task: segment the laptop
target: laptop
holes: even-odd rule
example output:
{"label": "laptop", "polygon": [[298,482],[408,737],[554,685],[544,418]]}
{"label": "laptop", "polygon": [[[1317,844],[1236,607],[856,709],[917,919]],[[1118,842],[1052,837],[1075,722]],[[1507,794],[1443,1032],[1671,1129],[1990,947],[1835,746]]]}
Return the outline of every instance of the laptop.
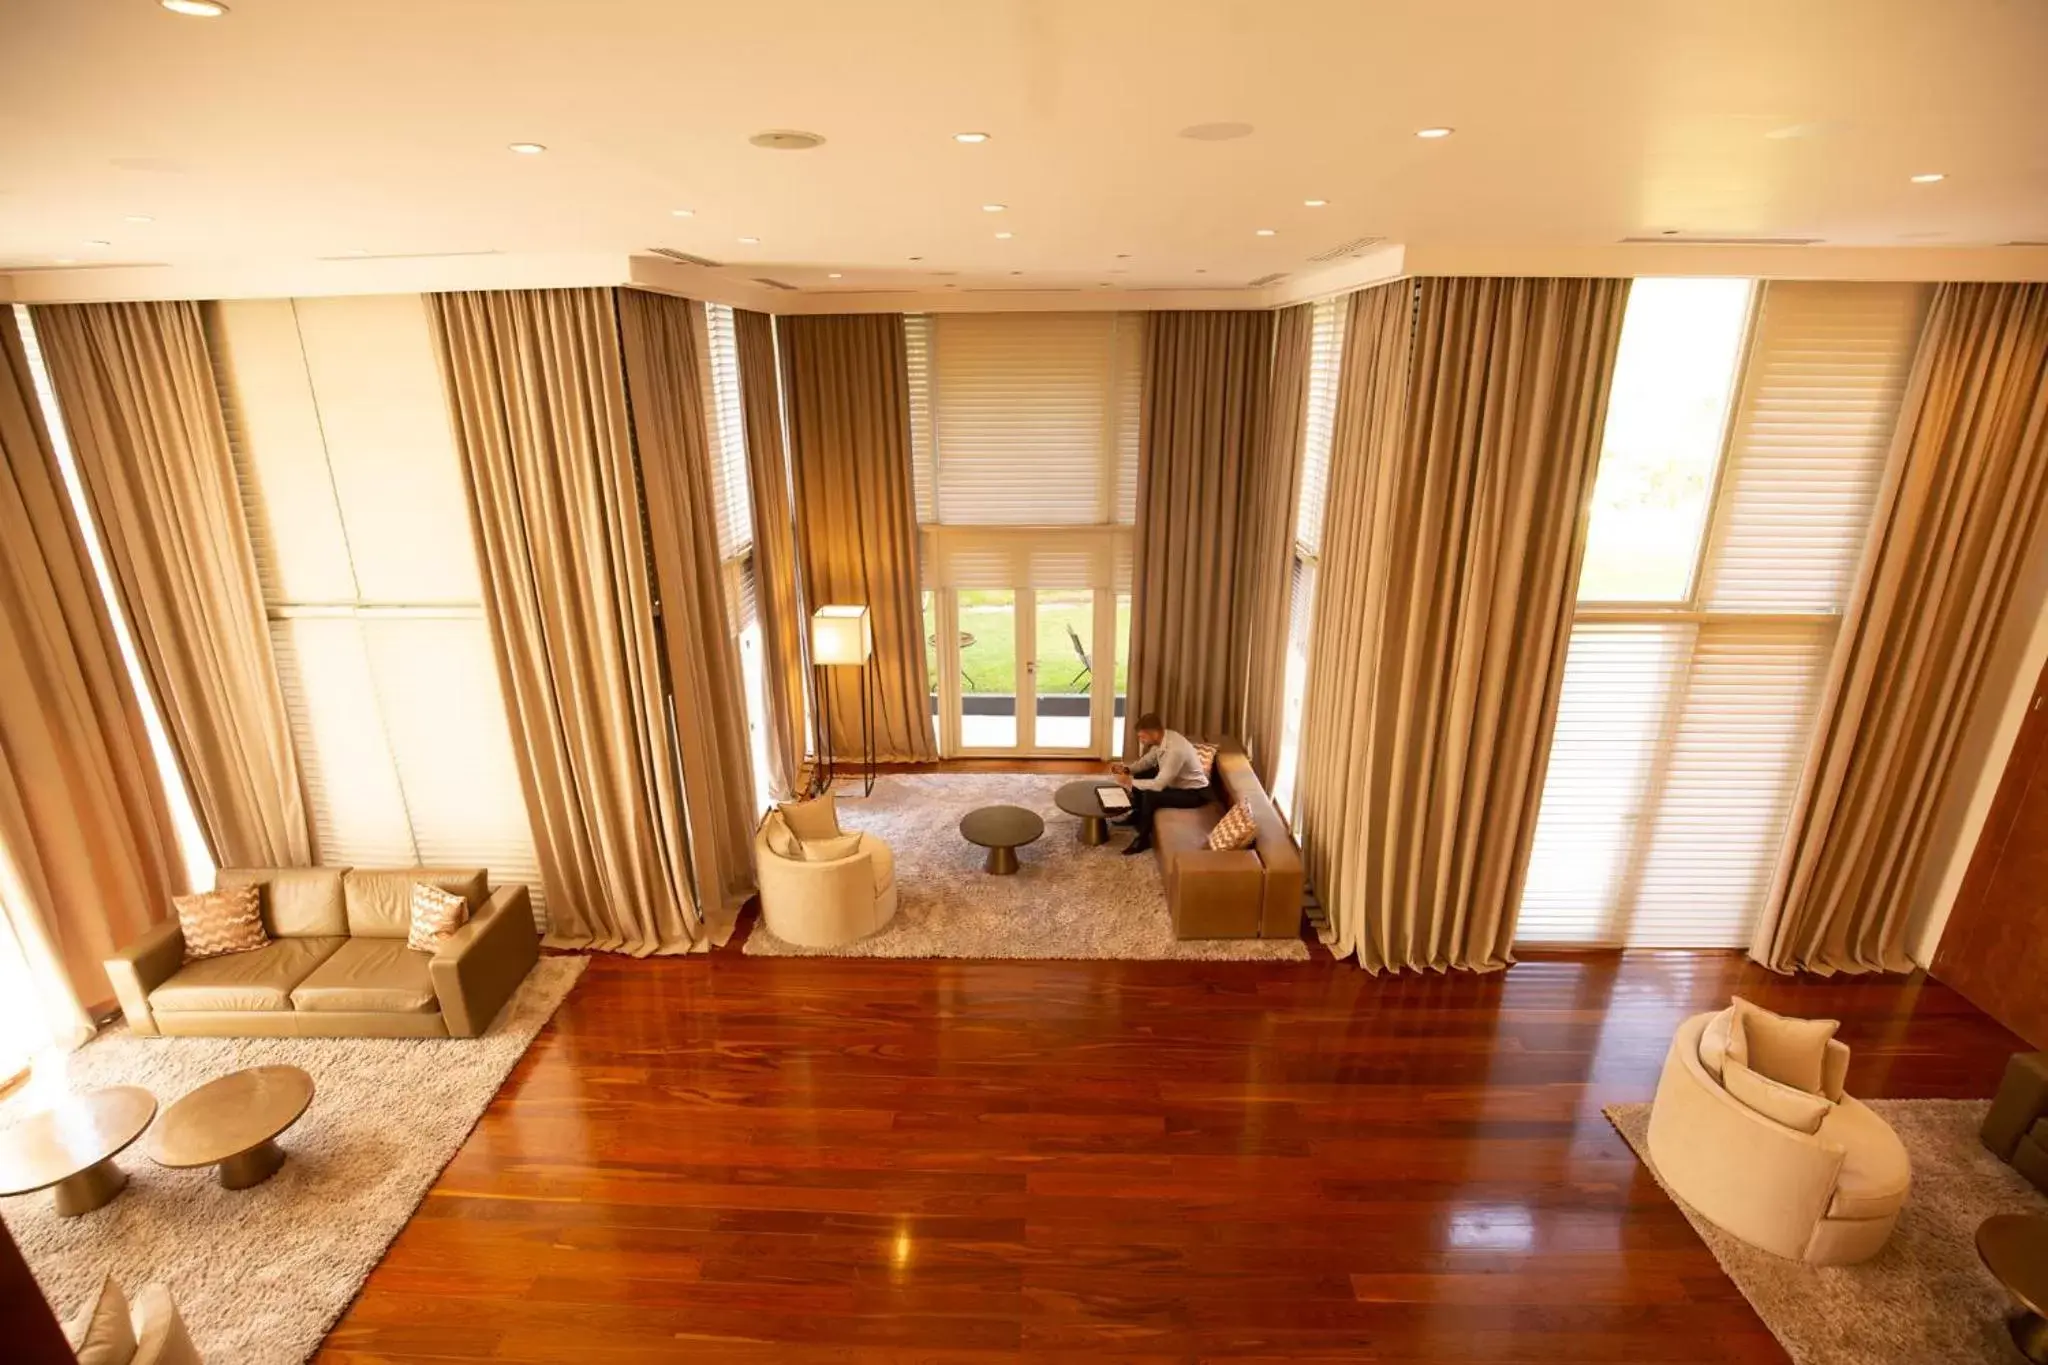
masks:
{"label": "laptop", "polygon": [[1131,809],[1131,802],[1128,792],[1120,785],[1105,785],[1097,788],[1098,801],[1106,812],[1123,812]]}

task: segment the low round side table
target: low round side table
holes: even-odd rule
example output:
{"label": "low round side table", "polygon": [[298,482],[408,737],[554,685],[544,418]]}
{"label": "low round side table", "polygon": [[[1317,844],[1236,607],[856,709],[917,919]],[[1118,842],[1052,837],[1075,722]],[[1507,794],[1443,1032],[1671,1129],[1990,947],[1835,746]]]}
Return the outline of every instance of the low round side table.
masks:
{"label": "low round side table", "polygon": [[1061,811],[1079,818],[1078,840],[1086,846],[1099,846],[1109,841],[1108,812],[1100,801],[1099,790],[1105,783],[1097,778],[1066,783],[1059,788],[1054,801]]}
{"label": "low round side table", "polygon": [[50,1187],[58,1216],[75,1217],[106,1205],[125,1187],[127,1176],[113,1159],[146,1131],[158,1108],[153,1094],[139,1087],[121,1086],[87,1092],[32,1115],[0,1133],[0,1196],[25,1194]]}
{"label": "low round side table", "polygon": [[963,817],[959,826],[962,836],[969,842],[989,849],[984,866],[987,873],[994,875],[1014,875],[1020,868],[1015,848],[1035,841],[1044,834],[1044,819],[1032,811],[1018,806],[998,805],[978,809]]}
{"label": "low round side table", "polygon": [[302,1116],[314,1097],[313,1079],[299,1067],[272,1065],[237,1071],[203,1084],[169,1106],[148,1143],[147,1154],[160,1166],[182,1169],[216,1165],[219,1184],[238,1191],[264,1182],[282,1166],[286,1156],[275,1140]]}
{"label": "low round side table", "polygon": [[1976,1230],[1975,1241],[1981,1260],[2019,1305],[2020,1311],[2007,1322],[2014,1345],[2031,1362],[2048,1365],[2048,1319],[2044,1319],[2044,1309],[2048,1309],[2048,1218],[2023,1214],[2007,1214],[1990,1217]]}

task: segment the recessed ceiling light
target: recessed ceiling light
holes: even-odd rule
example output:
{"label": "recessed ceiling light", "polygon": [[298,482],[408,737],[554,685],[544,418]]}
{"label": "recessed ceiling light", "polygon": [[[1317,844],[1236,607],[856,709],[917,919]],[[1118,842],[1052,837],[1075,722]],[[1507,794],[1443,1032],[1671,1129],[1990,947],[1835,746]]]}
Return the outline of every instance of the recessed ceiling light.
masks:
{"label": "recessed ceiling light", "polygon": [[1014,234],[1008,231],[999,231],[994,234],[995,238],[999,240],[1008,240],[1013,238]]}
{"label": "recessed ceiling light", "polygon": [[1207,272],[1206,268],[1196,268],[1193,273],[1202,274],[1208,273]]}
{"label": "recessed ceiling light", "polygon": [[112,241],[105,239],[88,239],[84,244],[89,247],[98,248],[106,248],[112,246]]}
{"label": "recessed ceiling light", "polygon": [[761,239],[755,236],[741,236],[737,239],[740,244],[753,245],[759,244]]}
{"label": "recessed ceiling light", "polygon": [[523,155],[538,155],[546,151],[546,147],[542,144],[531,142],[515,142],[508,145],[510,151]]}
{"label": "recessed ceiling light", "polygon": [[986,213],[999,213],[1005,211],[1007,206],[999,203],[988,203],[982,205],[982,211]]}
{"label": "recessed ceiling light", "polygon": [[907,259],[912,262],[920,262],[925,258],[921,255],[910,255]]}
{"label": "recessed ceiling light", "polygon": [[124,221],[133,224],[145,225],[155,222],[154,216],[138,214],[124,215]]}
{"label": "recessed ceiling light", "polygon": [[833,279],[839,279],[843,277],[843,272],[828,272],[828,278]]}
{"label": "recessed ceiling light", "polygon": [[1324,199],[1314,198],[1304,200],[1304,206],[1312,208],[1319,208],[1327,206],[1328,201]]}
{"label": "recessed ceiling light", "polygon": [[168,11],[185,16],[210,18],[223,16],[227,11],[227,5],[216,0],[159,0],[160,6]]}
{"label": "recessed ceiling light", "polygon": [[671,210],[671,215],[678,218],[690,218],[694,216],[695,210],[688,208],[677,208]]}
{"label": "recessed ceiling light", "polygon": [[976,131],[966,131],[953,134],[954,141],[964,144],[978,144],[987,142],[990,138],[989,133]]}
{"label": "recessed ceiling light", "polygon": [[1129,253],[1117,253],[1116,259],[1129,259],[1131,254]]}
{"label": "recessed ceiling light", "polygon": [[1912,183],[1921,184],[1937,183],[1945,179],[1945,173],[1921,173],[1912,175],[1910,179]]}
{"label": "recessed ceiling light", "polygon": [[1012,270],[1008,273],[1013,276],[1020,276],[1025,273],[1021,270]]}
{"label": "recessed ceiling light", "polygon": [[1256,235],[1263,237],[1271,237],[1276,235],[1275,230],[1270,228],[1261,228],[1254,231]]}
{"label": "recessed ceiling light", "polygon": [[1447,126],[1421,128],[1414,134],[1417,138],[1430,140],[1446,138],[1454,133],[1454,129]]}

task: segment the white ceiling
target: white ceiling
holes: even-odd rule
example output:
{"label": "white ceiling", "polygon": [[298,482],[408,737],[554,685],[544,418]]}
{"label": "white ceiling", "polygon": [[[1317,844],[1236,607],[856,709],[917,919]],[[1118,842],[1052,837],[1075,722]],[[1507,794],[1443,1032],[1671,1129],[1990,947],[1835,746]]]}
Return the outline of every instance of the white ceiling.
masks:
{"label": "white ceiling", "polygon": [[[1819,238],[1831,245],[1946,248],[2048,239],[2048,0],[1377,0],[819,0],[710,4],[646,0],[235,0],[224,19],[182,19],[149,0],[0,0],[0,268],[157,261],[195,270],[371,253],[619,254],[669,246],[807,289],[1235,289],[1367,235],[1418,248],[1588,248],[1643,234]],[[747,137],[774,127],[814,130],[828,141],[811,152],[761,151]],[[1242,140],[1194,142],[1177,130],[1227,120],[1254,126]],[[516,139],[547,144],[537,158],[506,151]],[[1456,135],[1422,142],[1413,131],[1441,123]],[[968,128],[992,134],[981,147],[952,141]]]}

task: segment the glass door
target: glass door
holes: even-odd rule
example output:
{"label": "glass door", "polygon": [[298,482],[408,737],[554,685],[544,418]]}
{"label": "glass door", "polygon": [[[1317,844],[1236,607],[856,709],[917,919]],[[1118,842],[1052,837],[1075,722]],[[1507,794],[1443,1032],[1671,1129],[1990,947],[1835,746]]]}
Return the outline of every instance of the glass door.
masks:
{"label": "glass door", "polygon": [[[965,754],[1003,754],[1020,752],[1029,733],[1018,704],[1029,696],[1029,656],[1019,649],[1019,623],[1029,617],[1028,594],[1009,589],[960,589],[950,593],[955,621],[954,678],[957,684],[956,751]],[[1026,666],[1020,669],[1020,654]]]}
{"label": "glass door", "polygon": [[1045,755],[1059,757],[1107,756],[1118,739],[1128,628],[1128,596],[1090,588],[962,589],[931,592],[926,603],[926,638],[936,735],[942,755],[972,756]]}
{"label": "glass door", "polygon": [[1041,589],[1029,594],[1033,605],[1031,616],[1035,629],[1030,744],[1033,750],[1079,755],[1097,752],[1095,661],[1100,657],[1095,628],[1095,593],[1094,589]]}

